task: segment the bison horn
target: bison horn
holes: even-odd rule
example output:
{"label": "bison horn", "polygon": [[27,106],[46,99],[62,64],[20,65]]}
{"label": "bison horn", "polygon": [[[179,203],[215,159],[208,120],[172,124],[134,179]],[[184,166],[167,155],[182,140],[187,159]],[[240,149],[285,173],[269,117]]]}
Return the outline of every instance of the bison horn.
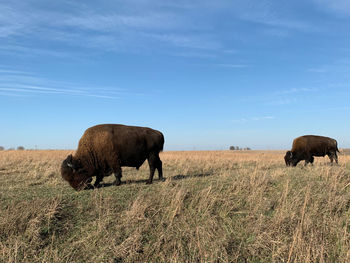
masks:
{"label": "bison horn", "polygon": [[67,166],[73,169],[74,169],[74,167],[72,161],[73,158],[71,154],[67,157],[66,162]]}

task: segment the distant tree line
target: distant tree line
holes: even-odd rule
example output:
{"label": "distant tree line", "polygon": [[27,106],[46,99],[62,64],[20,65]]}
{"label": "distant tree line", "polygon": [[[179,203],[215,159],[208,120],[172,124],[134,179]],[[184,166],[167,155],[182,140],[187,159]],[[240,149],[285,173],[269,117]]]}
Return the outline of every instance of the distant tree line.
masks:
{"label": "distant tree line", "polygon": [[[19,146],[18,145],[17,150],[25,150],[25,147],[21,146]],[[2,146],[0,146],[0,151],[2,151],[6,149]],[[6,150],[15,150],[15,148],[9,148]]]}
{"label": "distant tree line", "polygon": [[243,150],[248,151],[246,150],[250,150],[252,149],[248,147],[242,148],[241,148],[238,146],[231,146],[230,145],[229,150]]}

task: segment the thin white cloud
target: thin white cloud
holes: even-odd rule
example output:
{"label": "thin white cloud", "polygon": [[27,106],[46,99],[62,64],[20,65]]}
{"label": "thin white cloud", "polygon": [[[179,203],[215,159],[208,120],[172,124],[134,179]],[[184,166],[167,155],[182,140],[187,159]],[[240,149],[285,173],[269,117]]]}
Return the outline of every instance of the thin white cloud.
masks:
{"label": "thin white cloud", "polygon": [[103,95],[89,94],[85,94],[85,96],[98,98],[109,99],[119,99],[122,97],[111,96]]}
{"label": "thin white cloud", "polygon": [[283,89],[272,92],[268,97],[270,97],[263,102],[264,105],[278,106],[281,106],[300,103],[302,101],[304,101],[316,96],[317,95],[322,94],[325,88],[321,86],[322,87],[305,87],[295,88]]}
{"label": "thin white cloud", "polygon": [[161,14],[153,13],[154,14],[136,15],[126,15],[114,14],[110,15],[91,14],[79,16],[70,17],[63,21],[56,21],[58,26],[66,26],[91,30],[97,31],[101,32],[102,31],[112,32],[129,29],[149,29],[153,30],[166,29],[170,29],[177,28],[181,26],[186,26],[182,20],[178,21],[176,16],[168,13]]}
{"label": "thin white cloud", "polygon": [[155,34],[151,33],[153,34],[144,34],[144,36],[154,40],[160,41],[164,43],[168,43],[174,46],[201,50],[219,50],[222,48],[221,44],[217,41],[213,40],[212,36],[207,35],[203,35],[197,34],[198,35],[184,34],[175,34],[171,33],[167,34]]}
{"label": "thin white cloud", "polygon": [[[0,17],[0,37],[7,38],[13,36],[22,36],[24,37],[30,33],[32,37],[47,41],[57,41],[74,46],[82,46],[101,50],[118,51],[132,50],[154,46],[153,42],[166,43],[172,46],[183,48],[204,49],[213,49],[222,48],[218,41],[214,40],[213,36],[207,35],[200,32],[200,24],[194,24],[191,17],[171,9],[165,10],[153,10],[145,5],[144,10],[139,10],[131,7],[130,3],[123,3],[122,8],[116,9],[112,12],[109,10],[97,11],[93,6],[85,5],[65,13],[55,12],[51,10],[41,10],[21,4],[14,9],[14,4],[9,3],[0,5],[0,10],[5,10]],[[25,52],[27,47],[19,45],[3,45],[0,46],[0,50],[10,52],[22,52],[25,54],[34,54],[31,52]],[[56,51],[48,50],[46,55],[56,55]],[[195,29],[198,33],[188,33]],[[158,2],[153,2],[149,4],[154,6]],[[35,55],[35,48],[31,47]],[[58,56],[62,54],[58,50]],[[28,13],[36,15],[27,15]]]}
{"label": "thin white cloud", "polygon": [[341,15],[350,15],[350,2],[347,0],[314,0],[315,3],[322,9],[328,11],[334,12]]}
{"label": "thin white cloud", "polygon": [[259,23],[264,24],[268,26],[276,27],[281,28],[298,30],[299,31],[319,31],[319,28],[311,25],[307,23],[302,21],[284,20],[280,18],[281,19],[269,19],[261,20],[252,18],[251,20],[256,22]]}
{"label": "thin white cloud", "polygon": [[128,93],[118,88],[108,87],[82,87],[76,84],[61,82],[53,82],[41,77],[35,76],[33,74],[26,72],[8,69],[0,69],[0,96],[14,96],[43,95],[58,94],[68,96],[73,96],[92,97],[104,99],[118,99]]}
{"label": "thin white cloud", "polygon": [[[223,14],[231,16],[233,21],[239,20],[250,23],[256,23],[262,26],[257,29],[264,34],[274,37],[288,37],[293,30],[302,31],[312,31],[319,30],[320,26],[315,26],[297,16],[296,13],[286,11],[282,4],[265,0],[258,1],[248,0],[224,1],[194,0],[189,2],[182,0],[176,2],[168,0],[161,1],[155,0],[131,0],[127,1],[104,2],[100,5],[110,8],[96,8],[95,3],[57,2],[56,7],[51,9],[40,7],[40,3],[32,6],[29,2],[17,1],[11,1],[0,4],[0,38],[15,40],[9,43],[3,41],[0,47],[0,52],[28,56],[36,56],[43,55],[76,58],[76,50],[73,57],[62,51],[69,47],[78,47],[96,50],[100,52],[130,52],[135,53],[149,51],[157,51],[169,53],[190,54],[189,51],[206,50],[209,54],[213,51],[229,52],[234,49],[216,29],[219,25],[213,23],[213,18]],[[41,42],[46,43],[58,43],[63,45],[46,45],[42,48],[36,44]],[[168,49],[180,49],[170,53]],[[21,41],[23,37],[30,42]],[[44,48],[48,46],[56,48]],[[39,40],[34,43],[33,39]],[[60,50],[58,46],[64,47]],[[64,7],[64,11],[59,10]]]}
{"label": "thin white cloud", "polygon": [[324,68],[311,68],[307,69],[308,72],[319,73],[324,73],[328,72],[328,70]]}
{"label": "thin white cloud", "polygon": [[217,58],[218,55],[211,52],[193,52],[189,51],[189,52],[184,51],[182,52],[170,53],[170,55],[179,57],[192,58],[211,58],[209,59]]}
{"label": "thin white cloud", "polygon": [[251,119],[255,121],[266,120],[271,120],[276,118],[273,116],[264,116],[262,117],[254,117]]}
{"label": "thin white cloud", "polygon": [[293,88],[289,89],[281,90],[277,92],[275,93],[277,94],[290,94],[310,92],[315,92],[319,91],[319,88]]}
{"label": "thin white cloud", "polygon": [[243,1],[238,1],[239,3],[238,7],[234,9],[237,17],[241,20],[254,23],[259,24],[266,28],[261,31],[272,35],[285,37],[290,35],[287,31],[293,30],[305,32],[315,31],[319,31],[319,25],[315,26],[309,22],[302,19],[291,12],[293,6],[291,3],[288,9],[279,1],[273,1],[263,0],[259,1],[249,0],[241,0]]}
{"label": "thin white cloud", "polygon": [[23,27],[25,23],[23,20],[24,18],[21,19],[15,9],[1,2],[0,7],[0,11],[1,9],[0,16],[0,38],[4,38],[13,35],[17,34]]}
{"label": "thin white cloud", "polygon": [[228,68],[244,68],[248,67],[248,65],[242,64],[215,64],[218,66]]}
{"label": "thin white cloud", "polygon": [[329,64],[318,65],[314,67],[309,68],[305,71],[312,73],[336,73],[344,75],[348,75],[348,73],[350,69],[350,64],[349,53],[348,51],[344,49],[342,53],[342,57],[334,60],[330,62],[327,63]]}
{"label": "thin white cloud", "polygon": [[271,27],[262,30],[262,32],[266,35],[267,35],[280,38],[290,37],[291,35],[291,33],[287,30],[282,29],[284,28],[269,28]]}
{"label": "thin white cloud", "polygon": [[346,83],[330,83],[328,86],[331,88],[337,88],[344,89],[344,88],[348,89],[350,85],[350,84]]}
{"label": "thin white cloud", "polygon": [[46,56],[62,58],[66,58],[78,60],[86,60],[86,56],[82,53],[75,52],[74,55],[66,50],[65,51],[61,51],[57,49],[38,48],[30,46],[23,46],[23,44],[19,43],[15,43],[11,45],[1,44],[0,42],[0,51],[1,53],[6,55],[6,54],[22,58],[25,57],[31,57]]}
{"label": "thin white cloud", "polygon": [[339,107],[336,107],[324,109],[326,111],[350,111],[350,106],[343,106]]}
{"label": "thin white cloud", "polygon": [[0,91],[0,96],[11,97],[25,97],[28,95],[16,93],[10,92],[6,92]]}
{"label": "thin white cloud", "polygon": [[242,102],[256,105],[259,104],[265,106],[277,106],[279,107],[287,105],[296,104],[312,96],[318,95],[325,89],[322,87],[301,87],[299,88],[293,88],[283,89],[277,90],[262,94],[257,94],[257,96],[250,96],[245,98]]}
{"label": "thin white cloud", "polygon": [[237,54],[238,52],[238,50],[234,49],[227,49],[222,51],[225,53],[230,54]]}
{"label": "thin white cloud", "polygon": [[0,67],[0,74],[16,74],[27,75],[31,75],[31,73],[26,72],[22,71],[14,70],[1,69]]}
{"label": "thin white cloud", "polygon": [[281,106],[290,104],[298,102],[296,98],[275,98],[277,99],[272,99],[268,101],[265,103],[264,104],[266,105]]}
{"label": "thin white cloud", "polygon": [[257,121],[272,120],[276,118],[273,116],[258,116],[260,117],[256,117],[244,118],[232,120],[231,122],[238,123],[245,123],[255,121],[253,122]]}
{"label": "thin white cloud", "polygon": [[[19,36],[24,37],[29,36],[46,41],[61,42],[67,45],[98,49],[102,51],[131,51],[154,48],[156,43],[158,48],[169,47],[175,47],[183,49],[212,50],[232,50],[232,48],[225,48],[224,41],[214,29],[210,19],[206,18],[205,14],[209,12],[210,15],[219,14],[224,11],[231,10],[233,19],[238,19],[261,24],[268,27],[273,27],[304,30],[309,26],[298,20],[289,20],[276,16],[275,7],[267,1],[258,2],[237,0],[233,3],[222,1],[217,2],[207,1],[183,1],[175,3],[171,1],[143,1],[134,1],[107,3],[114,8],[106,9],[96,9],[93,4],[86,3],[82,4],[68,3],[71,8],[61,12],[51,9],[39,8],[35,5],[31,5],[25,2],[0,4],[0,37],[5,38]],[[40,51],[30,48],[33,52],[25,52],[26,46],[16,45],[12,49],[12,44],[6,46],[2,44],[0,50],[15,53],[19,51],[25,54],[34,54],[39,55]],[[45,55],[61,56],[65,53],[56,49],[41,51]],[[279,34],[284,30],[279,30]]]}

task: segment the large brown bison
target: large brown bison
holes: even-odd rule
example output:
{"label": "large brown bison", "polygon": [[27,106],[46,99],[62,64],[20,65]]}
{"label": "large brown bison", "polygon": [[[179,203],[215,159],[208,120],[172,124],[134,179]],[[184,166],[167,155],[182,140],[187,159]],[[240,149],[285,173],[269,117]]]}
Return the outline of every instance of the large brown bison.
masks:
{"label": "large brown bison", "polygon": [[312,135],[305,135],[294,139],[291,151],[287,151],[284,158],[287,166],[296,166],[301,160],[305,160],[305,166],[309,163],[313,164],[314,156],[322,156],[328,155],[332,164],[334,159],[338,164],[338,159],[337,152],[339,152],[337,145],[337,140],[327,137]]}
{"label": "large brown bison", "polygon": [[79,190],[89,187],[93,176],[97,176],[94,185],[96,188],[102,180],[104,176],[108,176],[114,173],[116,179],[114,185],[121,185],[122,170],[121,167],[126,166],[139,168],[147,158],[150,169],[150,176],[147,183],[152,183],[155,169],[158,170],[159,179],[163,180],[162,169],[162,162],[159,157],[159,152],[163,150],[164,140],[163,134],[159,131],[145,127],[128,126],[117,124],[104,124],[91,127],[86,130],[79,142],[78,148],[74,156],[70,155],[64,160],[61,166],[61,175],[74,189]]}

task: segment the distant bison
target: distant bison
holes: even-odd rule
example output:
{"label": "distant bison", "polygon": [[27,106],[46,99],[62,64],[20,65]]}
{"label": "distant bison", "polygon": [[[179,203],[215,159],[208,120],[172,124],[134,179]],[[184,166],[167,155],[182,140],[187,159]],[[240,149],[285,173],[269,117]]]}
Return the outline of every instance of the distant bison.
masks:
{"label": "distant bison", "polygon": [[162,162],[159,157],[159,152],[163,150],[164,140],[163,134],[159,131],[149,128],[144,127],[128,126],[117,124],[104,124],[91,127],[86,130],[79,142],[78,148],[74,156],[70,155],[64,160],[61,166],[61,175],[74,189],[79,190],[86,188],[92,181],[92,177],[97,176],[94,185],[96,188],[102,180],[104,176],[108,176],[114,173],[116,179],[114,185],[121,185],[122,170],[121,167],[126,166],[139,168],[147,158],[150,169],[150,176],[147,183],[152,183],[155,170],[157,168],[159,177],[163,181],[162,168]]}
{"label": "distant bison", "polygon": [[284,158],[287,166],[296,166],[301,160],[305,160],[305,166],[309,163],[313,164],[314,156],[322,156],[328,155],[332,164],[334,159],[338,164],[338,159],[337,152],[339,152],[337,145],[337,140],[327,137],[311,135],[306,135],[294,139],[291,151],[287,151]]}

